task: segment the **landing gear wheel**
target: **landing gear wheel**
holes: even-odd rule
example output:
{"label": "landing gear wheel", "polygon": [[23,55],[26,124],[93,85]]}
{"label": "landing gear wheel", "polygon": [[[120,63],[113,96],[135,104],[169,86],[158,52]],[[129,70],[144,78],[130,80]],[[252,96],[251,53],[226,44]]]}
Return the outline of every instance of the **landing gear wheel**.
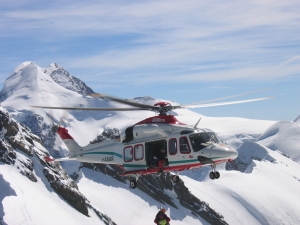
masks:
{"label": "landing gear wheel", "polygon": [[135,180],[131,180],[130,183],[130,187],[131,189],[135,189],[137,186],[137,181]]}
{"label": "landing gear wheel", "polygon": [[210,172],[209,176],[211,180],[212,179],[215,179],[216,178],[216,174],[214,172]]}
{"label": "landing gear wheel", "polygon": [[216,172],[210,172],[209,176],[211,180],[212,179],[219,179],[220,178],[220,174],[217,170]]}
{"label": "landing gear wheel", "polygon": [[174,183],[178,183],[180,178],[179,177],[178,175],[172,175],[171,178]]}

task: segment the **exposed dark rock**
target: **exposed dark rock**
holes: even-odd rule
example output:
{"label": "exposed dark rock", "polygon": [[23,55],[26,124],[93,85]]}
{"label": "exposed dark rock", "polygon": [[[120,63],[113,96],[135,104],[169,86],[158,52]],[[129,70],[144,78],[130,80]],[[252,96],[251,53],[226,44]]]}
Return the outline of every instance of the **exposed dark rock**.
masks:
{"label": "exposed dark rock", "polygon": [[6,110],[4,111],[0,110],[0,131],[3,132],[4,132],[3,129],[5,129],[5,135],[8,136],[13,136],[17,134],[18,132],[18,127],[16,122],[12,120],[7,111]]}
{"label": "exposed dark rock", "polygon": [[[173,185],[171,181],[171,178],[170,173],[161,173],[163,174],[153,175],[145,175],[140,177],[138,181],[138,188],[159,202],[168,204],[175,208],[178,208],[174,202],[174,201],[169,195],[165,193],[165,190],[173,190]],[[129,181],[133,178],[128,178]]]}
{"label": "exposed dark rock", "polygon": [[[51,125],[46,124],[43,117],[37,114],[33,114],[29,112],[27,113],[18,113],[20,114],[14,116],[14,118],[20,122],[25,125],[23,129],[29,129],[26,127],[29,127],[31,132],[35,135],[27,140],[29,141],[33,139],[38,142],[43,143],[43,146],[45,146],[45,148],[50,150],[51,155],[54,157],[60,157],[59,152],[57,151],[52,151],[56,139],[56,135],[53,131],[52,133],[52,129]],[[36,139],[34,139],[34,137],[39,137]]]}
{"label": "exposed dark rock", "polygon": [[123,172],[123,169],[115,165],[95,164],[97,163],[83,163],[82,162],[81,167],[85,167],[93,170],[96,171],[103,172],[101,173],[106,174],[112,177],[121,182],[126,183],[126,178],[122,176],[119,176],[119,174]]}
{"label": "exposed dark rock", "polygon": [[223,216],[219,214],[211,208],[209,206],[207,203],[201,201],[193,195],[192,195],[188,189],[181,180],[175,185],[174,186],[174,190],[181,205],[190,210],[191,210],[192,214],[202,217],[205,220],[211,224],[227,224]]}
{"label": "exposed dark rock", "polygon": [[268,152],[266,148],[262,146],[257,143],[248,141],[245,141],[237,150],[239,154],[238,153],[238,157],[234,160],[226,163],[226,169],[229,170],[237,170],[243,172],[251,172],[253,167],[251,166],[255,160],[258,161],[268,161],[274,163],[276,163],[276,161]]}
{"label": "exposed dark rock", "polygon": [[92,205],[88,204],[88,207],[93,210],[100,219],[107,225],[116,225],[116,223],[114,223],[110,217],[105,214],[101,213],[99,210],[95,209]]}
{"label": "exposed dark rock", "polygon": [[21,138],[22,139],[16,138],[16,136],[12,136],[7,139],[9,139],[11,144],[13,147],[14,148],[19,150],[25,153],[26,155],[33,156],[32,146],[27,144],[26,142],[25,144],[25,139]]}
{"label": "exposed dark rock", "polygon": [[17,168],[19,169],[20,173],[24,175],[30,179],[31,181],[36,182],[37,182],[37,179],[34,173],[33,172],[34,166],[32,161],[28,158],[24,156],[23,156],[22,160],[20,159],[18,159],[16,165],[17,163]]}
{"label": "exposed dark rock", "polygon": [[43,172],[45,176],[56,193],[63,197],[67,202],[84,215],[89,216],[85,197],[81,194],[78,190],[77,184],[70,178],[68,176],[66,173],[61,173],[62,171],[61,169],[56,167],[60,167],[60,165],[56,163],[52,163],[54,168],[44,167]]}
{"label": "exposed dark rock", "polygon": [[49,74],[56,83],[65,88],[83,95],[88,95],[96,93],[82,81],[79,79],[71,75],[64,69],[59,65],[57,63],[53,63],[45,69],[45,73]]}
{"label": "exposed dark rock", "polygon": [[8,164],[10,165],[15,163],[16,155],[16,153],[6,140],[0,140],[0,161],[6,164]]}

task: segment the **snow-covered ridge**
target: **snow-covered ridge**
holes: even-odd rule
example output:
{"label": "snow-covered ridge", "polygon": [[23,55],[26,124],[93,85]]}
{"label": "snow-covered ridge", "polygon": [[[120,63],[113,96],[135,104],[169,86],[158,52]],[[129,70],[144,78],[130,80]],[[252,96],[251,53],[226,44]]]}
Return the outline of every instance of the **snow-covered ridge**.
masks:
{"label": "snow-covered ridge", "polygon": [[267,129],[261,136],[258,140],[258,143],[267,147],[273,150],[278,150],[292,159],[297,162],[300,163],[300,130],[299,123],[298,125],[296,120],[296,122],[284,121],[279,121]]}

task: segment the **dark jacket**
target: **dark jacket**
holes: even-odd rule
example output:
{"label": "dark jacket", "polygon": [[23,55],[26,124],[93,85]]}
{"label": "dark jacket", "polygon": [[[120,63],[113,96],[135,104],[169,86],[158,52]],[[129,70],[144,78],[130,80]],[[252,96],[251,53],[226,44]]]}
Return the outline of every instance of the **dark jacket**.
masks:
{"label": "dark jacket", "polygon": [[156,216],[154,222],[154,223],[159,224],[159,221],[162,220],[166,219],[166,220],[169,224],[170,220],[170,218],[165,214],[161,211],[159,211]]}

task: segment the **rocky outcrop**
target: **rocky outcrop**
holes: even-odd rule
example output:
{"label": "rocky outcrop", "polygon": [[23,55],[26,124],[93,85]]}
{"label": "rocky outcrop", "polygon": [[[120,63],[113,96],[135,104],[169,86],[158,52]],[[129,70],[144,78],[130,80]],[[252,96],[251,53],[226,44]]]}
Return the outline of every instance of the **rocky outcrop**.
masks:
{"label": "rocky outcrop", "polygon": [[45,69],[45,73],[49,74],[56,83],[67,89],[78,93],[82,95],[89,95],[94,93],[95,92],[82,81],[79,79],[75,77],[70,75],[69,72],[68,72],[59,65],[56,63],[52,63]]}
{"label": "rocky outcrop", "polygon": [[254,166],[255,159],[257,161],[268,161],[272,163],[275,163],[276,161],[272,155],[269,149],[257,143],[249,141],[245,141],[237,150],[239,154],[238,153],[238,157],[234,160],[226,163],[226,169],[229,170],[238,170],[238,171],[247,173],[251,173]]}
{"label": "rocky outcrop", "polygon": [[[14,120],[4,108],[0,108],[0,134],[1,138],[0,143],[0,161],[4,163],[16,166],[22,175],[23,175],[33,182],[37,182],[37,170],[43,167],[43,173],[53,190],[77,210],[87,216],[88,216],[88,206],[85,198],[79,191],[77,185],[62,168],[59,163],[48,162],[44,160],[45,156],[50,156],[49,152],[42,146],[40,138],[31,133],[29,129]],[[34,165],[34,162],[38,162],[43,166]]]}
{"label": "rocky outcrop", "polygon": [[54,148],[56,138],[56,134],[52,131],[52,129],[51,125],[47,124],[42,116],[38,114],[32,114],[31,112],[25,113],[21,112],[15,115],[14,114],[14,119],[23,124],[27,127],[29,127],[31,132],[40,138],[39,140],[43,145],[49,152],[53,157],[57,158],[61,157],[59,151],[56,151],[52,148]]}

